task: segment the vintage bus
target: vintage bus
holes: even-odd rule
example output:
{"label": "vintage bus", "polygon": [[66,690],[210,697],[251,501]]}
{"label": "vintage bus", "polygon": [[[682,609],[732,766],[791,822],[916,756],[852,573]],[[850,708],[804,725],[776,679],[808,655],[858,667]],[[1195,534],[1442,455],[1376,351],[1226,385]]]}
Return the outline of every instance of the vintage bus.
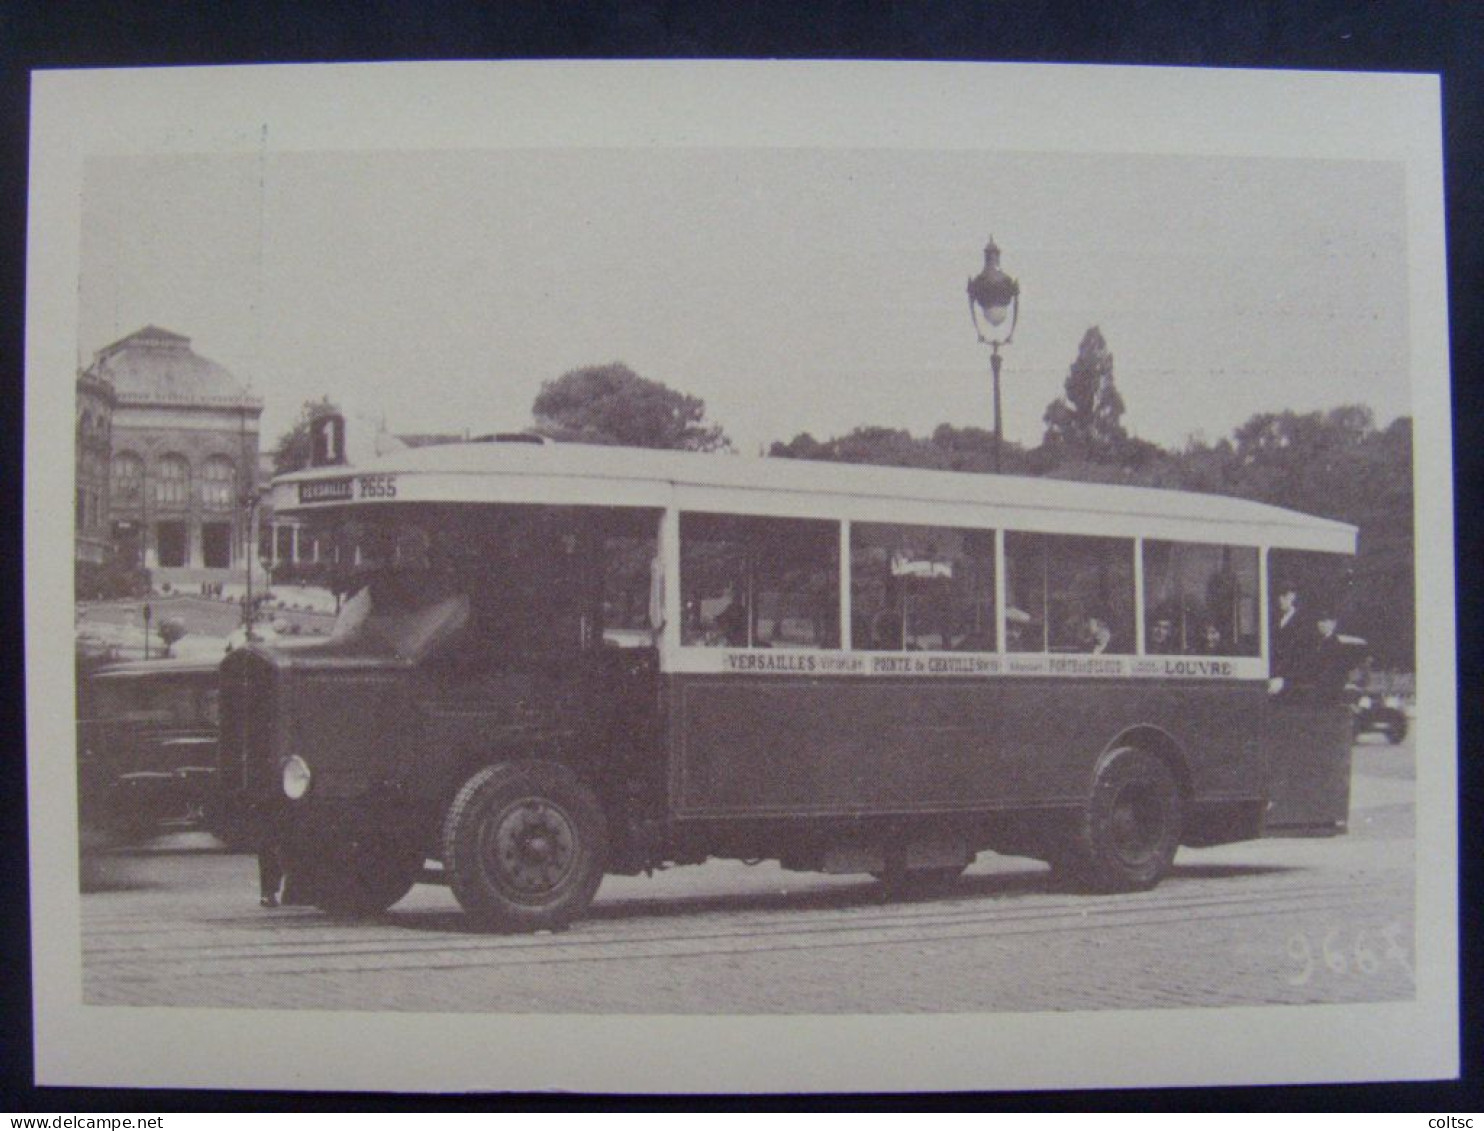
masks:
{"label": "vintage bus", "polygon": [[778,861],[787,869],[875,875],[893,888],[946,883],[985,850],[1042,859],[1069,882],[1102,892],[1149,888],[1167,873],[1177,850],[1269,835],[1343,832],[1348,806],[1350,728],[1344,705],[1270,693],[1269,593],[1280,556],[1330,563],[1354,552],[1353,527],[1238,499],[1076,482],[570,445],[478,442],[400,451],[361,467],[319,467],[276,480],[273,509],[312,524],[325,554],[360,572],[330,640],[292,651],[252,645],[222,665],[222,779],[254,816],[306,900],[338,914],[381,912],[420,881],[446,882],[473,922],[506,931],[561,927],[585,911],[605,873],[633,874],[714,857]]}

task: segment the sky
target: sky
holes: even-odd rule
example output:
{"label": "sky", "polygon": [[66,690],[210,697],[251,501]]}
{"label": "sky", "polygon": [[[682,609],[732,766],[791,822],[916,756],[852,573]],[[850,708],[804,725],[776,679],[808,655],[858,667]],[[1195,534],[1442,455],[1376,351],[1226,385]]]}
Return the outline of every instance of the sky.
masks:
{"label": "sky", "polygon": [[197,352],[228,367],[264,399],[264,446],[291,424],[303,400],[327,395],[345,405],[354,429],[383,416],[390,432],[485,432],[526,426],[541,382],[580,366],[622,361],[641,375],[698,397],[745,453],[807,431],[820,440],[868,423],[928,433],[938,424],[992,427],[988,349],[976,341],[964,290],[992,234],[1023,293],[1019,326],[1003,357],[1005,438],[1034,446],[1086,329],[1099,325],[1112,353],[1130,432],[1166,446],[1225,435],[1255,412],[1368,403],[1382,424],[1409,412],[1404,181],[1399,163],[1269,158],[814,149],[555,149],[549,150],[329,152],[89,159],[82,196],[79,360],[149,323],[189,336]]}

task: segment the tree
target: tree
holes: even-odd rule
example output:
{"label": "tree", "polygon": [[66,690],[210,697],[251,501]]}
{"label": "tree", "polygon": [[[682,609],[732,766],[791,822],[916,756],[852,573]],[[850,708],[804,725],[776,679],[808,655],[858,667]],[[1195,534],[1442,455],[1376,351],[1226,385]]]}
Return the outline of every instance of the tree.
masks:
{"label": "tree", "polygon": [[1064,385],[1064,395],[1049,404],[1043,417],[1046,428],[1043,444],[1045,448],[1065,452],[1098,462],[1115,462],[1125,455],[1129,439],[1121,421],[1126,407],[1114,384],[1114,359],[1099,328],[1094,326],[1085,333]]}
{"label": "tree", "polygon": [[580,368],[543,383],[532,410],[538,429],[558,440],[648,448],[711,451],[728,449],[731,445],[720,425],[705,421],[705,403],[701,399],[678,392],[658,382],[642,378],[621,362],[606,365]]}
{"label": "tree", "polygon": [[312,461],[312,447],[310,428],[312,421],[323,415],[340,412],[339,407],[326,395],[317,400],[307,400],[303,404],[295,424],[281,435],[273,454],[275,474],[285,474],[309,467]]}
{"label": "tree", "polygon": [[165,647],[165,655],[168,659],[172,654],[173,645],[185,636],[187,632],[184,622],[177,618],[165,618],[158,623],[157,632]]}
{"label": "tree", "polygon": [[[932,444],[945,454],[945,466],[950,470],[981,473],[992,473],[995,466],[995,452],[994,433],[989,430],[971,426],[960,428],[944,423],[937,426],[932,435]],[[1002,445],[1002,469],[1008,473],[1014,474],[1023,473],[1025,468],[1024,453],[1018,445],[1008,442]]]}
{"label": "tree", "polygon": [[1347,405],[1324,412],[1298,413],[1290,411],[1256,414],[1215,446],[1192,443],[1176,459],[1185,489],[1234,495],[1355,524],[1359,530],[1357,555],[1350,566],[1347,593],[1331,595],[1340,603],[1341,631],[1366,637],[1375,658],[1384,666],[1410,669],[1414,661],[1415,638],[1414,607],[1415,599],[1411,420],[1402,417],[1383,430],[1376,429],[1372,412],[1364,406]]}
{"label": "tree", "polygon": [[[972,428],[958,429],[946,423],[938,426],[930,437],[915,437],[907,430],[876,426],[861,426],[844,435],[822,442],[803,432],[787,443],[773,442],[768,453],[770,457],[804,459],[861,464],[979,472],[989,472],[993,465],[993,434],[984,429]],[[1013,471],[1024,466],[1024,453],[1017,445],[1007,444],[1004,452],[1006,469]]]}

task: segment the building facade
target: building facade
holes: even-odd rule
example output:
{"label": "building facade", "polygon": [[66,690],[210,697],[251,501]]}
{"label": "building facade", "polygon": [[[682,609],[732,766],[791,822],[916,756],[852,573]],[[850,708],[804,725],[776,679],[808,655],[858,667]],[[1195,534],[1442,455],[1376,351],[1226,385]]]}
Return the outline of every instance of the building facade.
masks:
{"label": "building facade", "polygon": [[75,558],[79,562],[101,567],[110,557],[109,481],[111,453],[111,433],[115,399],[113,386],[89,371],[79,374],[76,383],[75,481]]}
{"label": "building facade", "polygon": [[[101,515],[108,546],[116,562],[150,569],[156,585],[223,582],[240,576],[252,551],[245,492],[256,488],[261,404],[227,369],[195,353],[186,337],[151,325],[99,350],[78,383],[80,436],[85,384],[90,401],[103,385],[112,391],[113,404]],[[79,491],[83,490],[82,444],[79,438]],[[79,558],[85,548],[79,533]]]}

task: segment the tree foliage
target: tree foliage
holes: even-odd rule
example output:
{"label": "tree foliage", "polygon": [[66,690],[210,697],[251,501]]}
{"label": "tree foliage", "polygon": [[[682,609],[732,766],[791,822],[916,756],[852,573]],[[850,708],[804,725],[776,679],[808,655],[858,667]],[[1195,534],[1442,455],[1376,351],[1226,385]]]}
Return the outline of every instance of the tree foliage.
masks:
{"label": "tree foliage", "polygon": [[312,461],[311,422],[320,416],[341,411],[338,406],[326,395],[316,400],[305,400],[294,425],[281,435],[274,450],[273,459],[275,474],[285,474],[309,467]]}
{"label": "tree foliage", "polygon": [[[993,432],[976,428],[960,429],[946,423],[938,426],[930,438],[913,437],[907,430],[870,425],[858,427],[846,435],[820,442],[808,433],[801,433],[788,442],[774,442],[767,453],[773,457],[986,473],[993,470]],[[1018,445],[1007,443],[1004,447],[1003,458],[1005,469],[1012,473],[1030,471],[1027,455]]]}
{"label": "tree foliage", "polygon": [[1256,414],[1216,445],[1191,444],[1177,458],[1185,489],[1235,495],[1350,523],[1359,528],[1358,547],[1339,610],[1343,631],[1366,637],[1379,663],[1390,667],[1411,667],[1415,646],[1415,553],[1412,465],[1412,421],[1405,416],[1378,430],[1371,409],[1350,404],[1324,412]]}
{"label": "tree foliage", "polygon": [[173,646],[187,634],[187,630],[183,621],[178,618],[165,618],[158,622],[157,633],[164,646],[166,658],[172,655]]}
{"label": "tree foliage", "polygon": [[730,447],[722,427],[705,419],[705,402],[638,375],[621,362],[606,365],[580,368],[543,383],[532,410],[538,429],[557,440],[647,448],[716,451]]}
{"label": "tree foliage", "polygon": [[1064,384],[1064,395],[1049,404],[1043,417],[1046,428],[1042,445],[1097,462],[1112,462],[1122,457],[1129,438],[1122,424],[1125,406],[1114,382],[1114,359],[1099,328],[1094,326],[1085,332]]}

